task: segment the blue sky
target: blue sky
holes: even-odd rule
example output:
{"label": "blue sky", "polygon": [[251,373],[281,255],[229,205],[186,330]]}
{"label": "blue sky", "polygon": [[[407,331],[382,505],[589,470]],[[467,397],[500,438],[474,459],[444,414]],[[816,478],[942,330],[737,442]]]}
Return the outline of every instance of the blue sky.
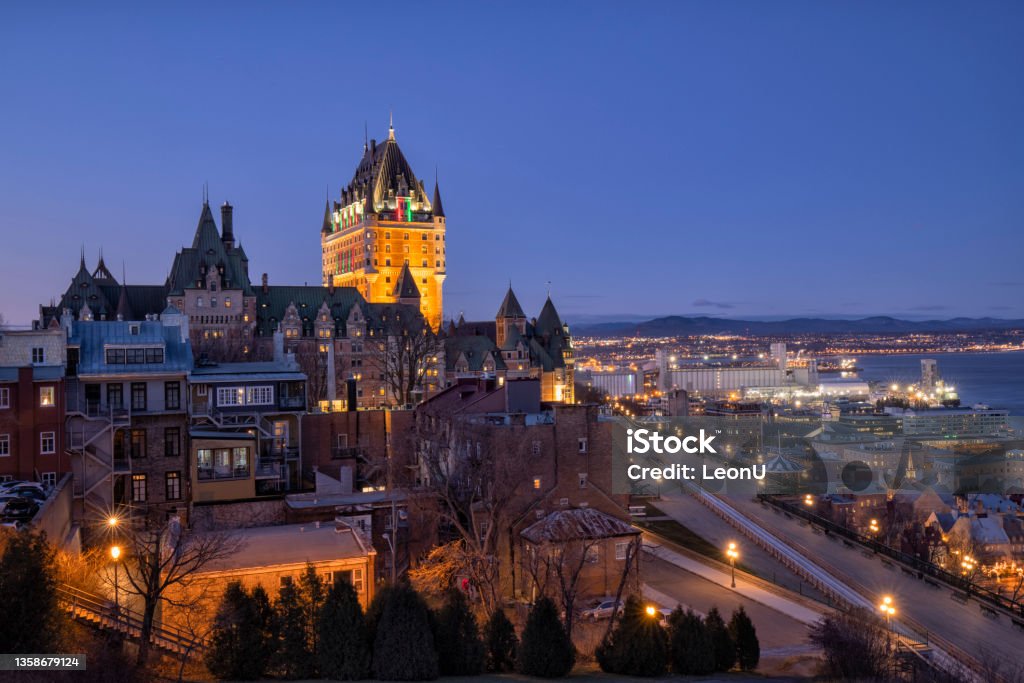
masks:
{"label": "blue sky", "polygon": [[191,240],[207,181],[212,202],[235,204],[235,231],[250,256],[254,279],[268,271],[271,283],[319,282],[319,234],[324,198],[350,179],[361,152],[364,124],[381,140],[393,109],[398,140],[417,173],[431,181],[438,167],[448,221],[447,315],[493,316],[510,277],[529,315],[539,312],[547,286],[568,320],[676,313],[736,316],[893,314],[924,317],[979,316],[1024,317],[1024,79],[1024,6],[1019,3],[751,2],[386,3],[175,3],[156,6],[36,3],[0,8],[0,310],[10,322],[28,322],[40,304],[66,289],[84,242],[91,266],[101,245],[111,268],[136,283],[162,283],[176,250]]}

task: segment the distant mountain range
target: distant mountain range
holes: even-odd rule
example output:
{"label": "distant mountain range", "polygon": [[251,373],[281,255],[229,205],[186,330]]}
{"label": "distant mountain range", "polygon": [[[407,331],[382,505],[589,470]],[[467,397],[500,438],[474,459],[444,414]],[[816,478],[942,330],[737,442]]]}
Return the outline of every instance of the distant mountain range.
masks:
{"label": "distant mountain range", "polygon": [[852,320],[817,318],[796,318],[778,321],[735,320],[703,316],[696,317],[668,316],[640,322],[610,322],[573,326],[574,335],[608,337],[634,335],[652,337],[720,334],[787,335],[820,333],[847,334],[945,332],[1024,329],[1024,319],[976,318],[961,317],[945,320],[910,321],[886,316],[876,316]]}

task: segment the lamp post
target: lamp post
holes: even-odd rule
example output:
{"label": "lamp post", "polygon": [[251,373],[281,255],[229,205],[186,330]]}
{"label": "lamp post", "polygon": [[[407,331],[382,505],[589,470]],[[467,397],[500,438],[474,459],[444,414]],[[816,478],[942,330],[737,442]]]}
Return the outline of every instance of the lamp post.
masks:
{"label": "lamp post", "polygon": [[809,507],[812,507],[814,504],[813,496],[809,493],[804,495],[804,504]]}
{"label": "lamp post", "polygon": [[121,548],[115,545],[110,548],[110,554],[114,563],[114,582],[115,604],[115,627],[119,632],[120,628],[119,586],[118,561],[121,554]]}
{"label": "lamp post", "polygon": [[727,549],[726,554],[730,561],[731,567],[731,587],[736,588],[735,573],[735,563],[738,556],[738,552],[736,548],[736,543],[730,542]]}
{"label": "lamp post", "polygon": [[892,618],[896,610],[893,603],[893,598],[887,595],[883,597],[882,602],[879,606],[879,610],[885,615],[886,619],[887,627],[890,632],[892,631]]}

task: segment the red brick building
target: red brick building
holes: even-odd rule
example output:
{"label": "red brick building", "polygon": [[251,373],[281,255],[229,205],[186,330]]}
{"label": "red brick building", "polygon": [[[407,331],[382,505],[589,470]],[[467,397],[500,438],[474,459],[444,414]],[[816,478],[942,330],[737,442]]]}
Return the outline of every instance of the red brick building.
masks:
{"label": "red brick building", "polygon": [[70,470],[69,458],[65,452],[64,435],[65,402],[64,369],[59,366],[30,367],[0,367],[0,480],[25,479],[55,485],[62,475]]}

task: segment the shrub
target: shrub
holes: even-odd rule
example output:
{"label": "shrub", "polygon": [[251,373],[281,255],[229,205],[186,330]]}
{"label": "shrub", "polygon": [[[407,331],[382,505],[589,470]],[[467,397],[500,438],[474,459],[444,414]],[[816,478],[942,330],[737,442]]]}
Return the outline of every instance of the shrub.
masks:
{"label": "shrub", "polygon": [[669,645],[667,633],[658,622],[661,615],[656,612],[654,616],[647,614],[645,606],[638,596],[629,596],[625,604],[622,616],[607,642],[601,644],[596,651],[597,660],[603,671],[613,673],[640,676],[660,676],[666,672],[669,653]]}
{"label": "shrub", "polygon": [[391,588],[376,626],[376,633],[373,650],[373,673],[375,677],[384,680],[432,680],[438,677],[438,659],[434,644],[429,610],[418,594],[409,585],[398,585]]}
{"label": "shrub", "polygon": [[211,674],[220,679],[245,680],[257,679],[263,677],[266,661],[265,646],[259,626],[259,617],[255,602],[239,582],[235,581],[228,584],[222,597],[216,613],[209,645],[204,656],[205,663]]}
{"label": "shrub", "polygon": [[518,642],[513,625],[501,609],[496,609],[485,626],[484,633],[486,648],[486,665],[488,671],[497,672],[511,671],[515,665]]}
{"label": "shrub", "polygon": [[713,672],[715,667],[713,647],[709,633],[701,617],[690,610],[684,611],[678,607],[669,617],[670,658],[673,670],[677,673],[685,675],[705,675]]}
{"label": "shrub", "polygon": [[809,637],[809,641],[822,648],[824,655],[823,674],[831,678],[845,680],[879,680],[885,678],[891,669],[891,651],[889,647],[889,635],[881,621],[874,614],[861,608],[845,613],[828,614],[813,626]]}
{"label": "shrub", "polygon": [[571,670],[575,660],[575,651],[560,619],[555,605],[548,597],[542,597],[535,603],[528,616],[517,655],[517,669],[522,674],[547,678],[565,677]]}
{"label": "shrub", "polygon": [[370,647],[367,639],[364,615],[353,587],[348,582],[337,582],[328,592],[317,618],[320,672],[323,677],[341,680],[357,680],[368,677],[370,669]]}
{"label": "shrub", "polygon": [[737,656],[736,647],[728,628],[717,607],[713,607],[706,616],[704,622],[710,638],[714,655],[714,665],[716,671],[728,671],[735,665]]}
{"label": "shrub", "polygon": [[445,602],[436,615],[435,643],[438,655],[440,674],[447,676],[477,675],[483,670],[484,660],[484,649],[475,617],[471,612],[464,594],[459,589],[450,589],[446,595]]}
{"label": "shrub", "polygon": [[741,605],[732,615],[729,625],[729,631],[736,648],[736,660],[740,668],[745,671],[753,670],[757,666],[760,656],[760,649],[755,627]]}

